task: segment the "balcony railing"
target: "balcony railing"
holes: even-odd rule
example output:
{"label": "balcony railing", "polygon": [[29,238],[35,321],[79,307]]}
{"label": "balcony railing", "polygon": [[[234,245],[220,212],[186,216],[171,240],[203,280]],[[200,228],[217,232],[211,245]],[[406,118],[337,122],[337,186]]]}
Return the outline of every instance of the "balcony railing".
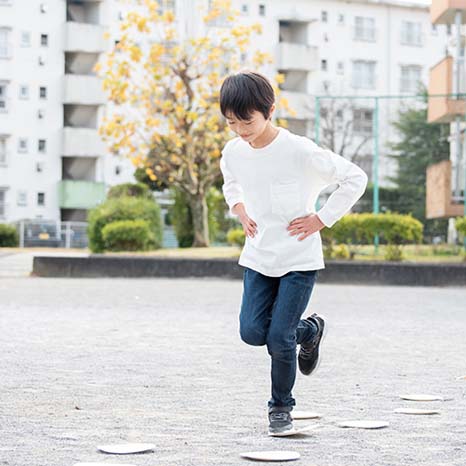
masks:
{"label": "balcony railing", "polygon": [[101,203],[105,198],[105,183],[88,181],[68,180],[63,180],[59,182],[58,189],[59,208],[80,209],[90,209]]}
{"label": "balcony railing", "polygon": [[98,156],[105,153],[105,145],[101,139],[96,129],[82,128],[65,127],[63,131],[63,147],[62,154],[65,156]]}
{"label": "balcony railing", "polygon": [[94,76],[66,74],[64,78],[64,104],[103,105],[106,101],[104,93],[102,89],[102,82],[100,78]]}
{"label": "balcony railing", "polygon": [[91,24],[74,22],[67,22],[65,25],[65,52],[77,52],[100,53],[105,51],[106,47],[106,41],[104,37],[105,28],[103,26]]}
{"label": "balcony railing", "polygon": [[431,3],[431,22],[434,24],[454,24],[455,20],[455,15],[457,10],[461,11],[462,15],[462,23],[466,23],[466,0],[433,0]]}
{"label": "balcony railing", "polygon": [[319,66],[318,59],[318,52],[317,47],[311,46],[304,44],[300,44],[285,42],[278,43],[277,52],[277,68],[281,70],[295,70],[312,71],[317,70]]}

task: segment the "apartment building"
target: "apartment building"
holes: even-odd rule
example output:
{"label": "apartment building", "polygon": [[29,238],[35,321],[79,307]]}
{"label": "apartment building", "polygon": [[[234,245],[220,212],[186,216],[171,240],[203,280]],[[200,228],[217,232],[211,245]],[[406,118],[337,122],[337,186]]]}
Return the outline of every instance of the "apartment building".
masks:
{"label": "apartment building", "polygon": [[[84,220],[88,209],[100,202],[108,186],[131,180],[134,169],[128,160],[119,160],[108,153],[96,131],[103,114],[113,110],[105,101],[99,82],[92,69],[99,56],[118,40],[118,23],[132,6],[116,0],[0,0],[0,221],[13,221],[25,218],[39,218],[59,220]],[[241,14],[239,20],[242,24],[263,23],[263,33],[243,57],[244,63],[256,48],[268,52],[275,58],[275,64],[264,66],[263,72],[272,78],[278,72],[285,74],[282,93],[296,113],[292,115],[281,111],[291,130],[312,137],[315,133],[315,95],[407,95],[415,93],[419,82],[427,84],[429,67],[443,57],[448,31],[445,25],[431,25],[428,7],[413,1],[289,0],[233,0]],[[172,9],[176,13],[178,29],[183,37],[206,33],[201,21],[202,8],[208,8],[209,0],[163,0],[162,7]],[[350,117],[358,136],[368,139],[363,156],[358,162],[370,176],[372,172],[371,142],[373,123],[372,102],[352,107]],[[390,123],[396,116],[401,99],[385,106],[380,116],[381,148],[394,137]],[[395,169],[383,149],[379,175],[382,183]],[[111,33],[107,42],[102,36],[105,29]]]}

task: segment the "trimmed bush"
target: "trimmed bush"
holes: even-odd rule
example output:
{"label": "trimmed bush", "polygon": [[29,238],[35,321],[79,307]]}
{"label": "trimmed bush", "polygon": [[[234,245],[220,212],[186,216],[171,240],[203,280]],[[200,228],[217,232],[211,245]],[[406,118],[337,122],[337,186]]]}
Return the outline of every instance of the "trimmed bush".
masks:
{"label": "trimmed bush", "polygon": [[4,224],[0,224],[0,247],[17,247],[19,243],[18,233],[15,227],[11,225]]}
{"label": "trimmed bush", "polygon": [[409,215],[395,214],[391,213],[375,214],[366,213],[362,214],[351,214],[344,217],[330,229],[324,228],[321,232],[323,243],[332,245],[337,242],[350,245],[371,243],[375,235],[378,234],[381,243],[385,243],[392,247],[386,249],[385,260],[402,260],[402,254],[401,245],[411,243],[420,243],[422,240],[423,226],[421,222]]}
{"label": "trimmed bush", "polygon": [[153,235],[150,229],[148,222],[144,220],[125,220],[121,221],[118,221],[107,224],[102,230],[102,236],[104,243],[105,250],[112,251],[142,251],[147,250]]}
{"label": "trimmed bush", "polygon": [[245,243],[245,234],[243,230],[241,229],[232,229],[228,231],[227,236],[227,241],[230,245],[234,245],[242,247]]}
{"label": "trimmed bush", "polygon": [[455,223],[457,231],[464,237],[466,237],[466,216],[464,217],[460,217],[456,219]]}
{"label": "trimmed bush", "polygon": [[152,249],[160,248],[162,244],[162,222],[160,208],[158,204],[153,200],[131,197],[121,197],[123,198],[110,199],[90,211],[88,218],[88,227],[89,247],[93,253],[105,251],[105,243],[102,234],[102,230],[106,225],[117,221],[128,220],[144,220],[148,223],[150,232],[152,233],[148,241],[147,248]]}
{"label": "trimmed bush", "polygon": [[109,190],[107,194],[107,199],[112,199],[126,197],[133,197],[146,199],[153,200],[153,195],[148,186],[143,183],[123,183],[118,185],[112,186]]}

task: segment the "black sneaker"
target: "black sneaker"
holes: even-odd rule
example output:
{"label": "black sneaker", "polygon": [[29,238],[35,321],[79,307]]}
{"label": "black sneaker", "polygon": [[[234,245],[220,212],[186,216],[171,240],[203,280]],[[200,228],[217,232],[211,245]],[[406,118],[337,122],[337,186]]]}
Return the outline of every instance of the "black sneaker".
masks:
{"label": "black sneaker", "polygon": [[286,433],[291,430],[293,430],[293,427],[291,413],[287,411],[271,411],[268,416],[269,418],[269,435],[274,435],[279,436]]}
{"label": "black sneaker", "polygon": [[301,346],[298,357],[299,370],[305,375],[310,375],[315,370],[316,370],[320,363],[320,354],[319,347],[326,333],[327,328],[323,318],[315,313],[305,319],[314,323],[317,327],[317,334],[311,342],[306,344],[301,344]]}

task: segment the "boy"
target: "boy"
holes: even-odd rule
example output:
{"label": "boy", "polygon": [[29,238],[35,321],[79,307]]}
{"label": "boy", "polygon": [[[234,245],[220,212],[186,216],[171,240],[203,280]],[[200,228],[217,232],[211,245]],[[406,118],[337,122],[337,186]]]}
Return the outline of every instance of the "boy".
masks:
{"label": "boy", "polygon": [[[229,126],[238,136],[227,143],[223,149],[220,164],[224,179],[223,192],[231,213],[239,218],[246,236],[245,244],[239,259],[239,265],[244,266],[243,293],[239,319],[241,339],[248,344],[258,346],[266,345],[271,359],[271,398],[268,403],[269,435],[283,435],[293,429],[291,412],[295,403],[292,392],[296,376],[296,347],[300,345],[298,360],[300,372],[308,376],[318,367],[320,355],[319,348],[327,326],[322,316],[313,314],[305,319],[301,319],[309,301],[318,271],[324,268],[322,245],[319,231],[325,226],[330,228],[349,210],[364,193],[367,183],[367,176],[359,167],[331,151],[322,149],[309,139],[273,125],[271,121],[275,106],[274,90],[267,78],[256,72],[240,72],[225,79],[220,91],[220,108]],[[322,208],[315,212],[314,207],[321,189],[333,184],[339,185]]]}

